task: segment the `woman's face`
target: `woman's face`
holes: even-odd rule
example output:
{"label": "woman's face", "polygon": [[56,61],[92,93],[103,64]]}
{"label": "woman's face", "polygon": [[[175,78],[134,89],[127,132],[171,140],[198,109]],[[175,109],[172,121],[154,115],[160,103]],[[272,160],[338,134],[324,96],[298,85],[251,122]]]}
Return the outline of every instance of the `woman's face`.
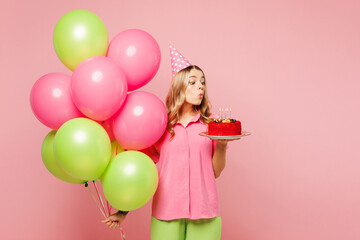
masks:
{"label": "woman's face", "polygon": [[185,91],[185,102],[194,105],[200,105],[202,101],[204,95],[205,87],[205,80],[204,76],[202,72],[196,69],[191,69],[190,74],[189,81]]}

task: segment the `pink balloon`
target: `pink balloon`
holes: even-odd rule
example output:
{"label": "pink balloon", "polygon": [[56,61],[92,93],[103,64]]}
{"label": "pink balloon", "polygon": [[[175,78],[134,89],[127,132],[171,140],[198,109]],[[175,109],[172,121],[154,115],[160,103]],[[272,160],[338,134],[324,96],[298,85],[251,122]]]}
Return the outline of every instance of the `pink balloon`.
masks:
{"label": "pink balloon", "polygon": [[57,130],[62,124],[71,119],[79,117],[83,117],[83,115],[76,107],[72,101],[70,91],[71,77],[65,74],[61,73],[50,73],[45,75],[38,79],[32,88],[30,96],[30,102],[32,110],[35,115],[39,121],[48,127]]}
{"label": "pink balloon", "polygon": [[106,131],[110,139],[110,141],[113,141],[115,138],[113,132],[112,126],[113,122],[113,118],[110,118],[104,121],[97,121]]}
{"label": "pink balloon", "polygon": [[87,59],[80,63],[74,71],[72,77],[71,91],[73,101],[79,110],[89,118],[100,121],[108,119],[118,111],[126,98],[127,86],[125,76],[115,63],[107,57],[99,56],[95,56]]}
{"label": "pink balloon", "polygon": [[114,117],[113,126],[113,132],[118,143],[126,149],[137,150],[144,149],[151,146],[158,141],[165,131],[167,124],[167,112],[164,103],[156,96],[150,93],[142,91],[129,93],[123,106]]}
{"label": "pink balloon", "polygon": [[126,76],[128,85],[128,91],[133,91],[145,85],[153,78],[158,71],[161,59],[161,55],[159,46],[155,39],[147,32],[137,29],[130,29],[120,33],[112,39],[109,45],[107,56],[113,60],[122,70]]}

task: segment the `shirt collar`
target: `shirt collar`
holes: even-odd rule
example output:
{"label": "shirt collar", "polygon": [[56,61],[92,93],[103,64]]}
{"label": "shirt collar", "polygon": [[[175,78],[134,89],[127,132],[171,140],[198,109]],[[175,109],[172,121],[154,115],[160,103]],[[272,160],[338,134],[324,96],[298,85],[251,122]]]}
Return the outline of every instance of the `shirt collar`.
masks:
{"label": "shirt collar", "polygon": [[[188,126],[191,122],[195,122],[199,121],[200,117],[200,112],[198,112],[197,115],[194,116],[188,124]],[[177,124],[181,124],[180,121],[177,121],[176,125]]]}

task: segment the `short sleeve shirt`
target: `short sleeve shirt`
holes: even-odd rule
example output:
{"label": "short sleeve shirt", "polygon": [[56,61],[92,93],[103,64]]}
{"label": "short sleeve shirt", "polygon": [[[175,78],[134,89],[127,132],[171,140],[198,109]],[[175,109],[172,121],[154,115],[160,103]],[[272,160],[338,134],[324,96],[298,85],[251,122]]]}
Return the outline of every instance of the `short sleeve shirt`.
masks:
{"label": "short sleeve shirt", "polygon": [[162,220],[169,220],[183,218],[191,219],[212,218],[220,215],[218,197],[212,161],[213,154],[216,142],[198,134],[207,131],[207,125],[201,121],[199,112],[190,122],[187,126],[183,126],[179,121],[174,127],[175,137],[170,141],[171,134],[167,131],[162,138],[156,145],[156,149],[160,153],[159,160],[157,165],[159,174],[159,184],[153,199],[152,213],[153,217]]}

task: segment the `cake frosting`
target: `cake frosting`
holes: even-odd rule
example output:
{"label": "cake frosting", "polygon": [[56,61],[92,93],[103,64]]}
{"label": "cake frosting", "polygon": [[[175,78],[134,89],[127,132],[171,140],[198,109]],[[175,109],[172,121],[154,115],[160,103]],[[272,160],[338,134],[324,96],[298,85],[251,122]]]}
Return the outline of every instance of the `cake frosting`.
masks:
{"label": "cake frosting", "polygon": [[241,122],[237,120],[233,119],[213,119],[215,120],[209,122],[208,127],[208,135],[219,136],[241,135]]}

